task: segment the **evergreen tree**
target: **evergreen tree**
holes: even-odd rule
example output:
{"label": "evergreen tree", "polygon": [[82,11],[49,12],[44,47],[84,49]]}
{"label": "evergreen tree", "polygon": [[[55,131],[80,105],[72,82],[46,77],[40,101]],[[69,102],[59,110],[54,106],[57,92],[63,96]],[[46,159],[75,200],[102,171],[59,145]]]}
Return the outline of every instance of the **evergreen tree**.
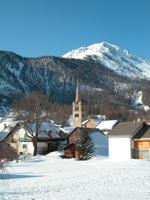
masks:
{"label": "evergreen tree", "polygon": [[92,140],[91,133],[86,129],[84,128],[80,130],[80,139],[77,143],[76,146],[77,144],[77,149],[79,153],[78,158],[80,160],[86,160],[91,158],[94,151],[94,145]]}

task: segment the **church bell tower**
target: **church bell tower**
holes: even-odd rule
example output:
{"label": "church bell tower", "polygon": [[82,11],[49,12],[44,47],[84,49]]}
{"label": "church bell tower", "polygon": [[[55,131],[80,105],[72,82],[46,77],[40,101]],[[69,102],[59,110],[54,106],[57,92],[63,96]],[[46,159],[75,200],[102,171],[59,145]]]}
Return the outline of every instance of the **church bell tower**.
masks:
{"label": "church bell tower", "polygon": [[85,110],[83,105],[82,104],[81,98],[80,91],[79,81],[77,81],[76,93],[75,100],[73,103],[72,107],[73,109],[73,126],[76,127],[81,127],[82,125],[82,123],[85,117]]}

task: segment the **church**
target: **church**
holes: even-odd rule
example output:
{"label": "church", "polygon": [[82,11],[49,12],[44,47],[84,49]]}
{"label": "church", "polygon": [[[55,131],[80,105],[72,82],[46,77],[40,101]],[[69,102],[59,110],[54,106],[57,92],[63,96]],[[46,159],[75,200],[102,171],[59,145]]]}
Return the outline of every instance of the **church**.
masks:
{"label": "church", "polygon": [[82,102],[81,97],[80,90],[79,81],[77,81],[76,93],[75,100],[72,105],[73,123],[73,127],[80,127],[82,126],[82,122],[85,120],[86,116],[85,107]]}
{"label": "church", "polygon": [[95,115],[89,116],[87,112],[86,111],[86,107],[82,100],[80,90],[80,86],[79,81],[77,81],[76,92],[75,96],[75,100],[72,104],[72,125],[75,129],[75,127],[92,128],[96,128],[96,127],[101,121],[106,119],[106,116],[104,115]]}

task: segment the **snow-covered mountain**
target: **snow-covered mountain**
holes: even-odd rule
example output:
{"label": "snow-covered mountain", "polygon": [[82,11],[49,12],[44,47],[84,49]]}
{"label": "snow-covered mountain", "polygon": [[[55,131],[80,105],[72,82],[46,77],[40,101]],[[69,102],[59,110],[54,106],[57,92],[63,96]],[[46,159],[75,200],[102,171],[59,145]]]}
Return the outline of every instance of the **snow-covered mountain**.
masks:
{"label": "snow-covered mountain", "polygon": [[91,58],[92,59],[100,63],[106,67],[116,72],[117,74],[130,77],[131,78],[137,78],[135,77],[150,79],[150,62],[136,56],[128,51],[129,50],[118,48],[120,47],[105,42],[101,42],[103,43],[94,44],[87,47],[81,47],[77,49],[71,51],[63,55],[62,57],[67,58],[82,59],[87,60]]}

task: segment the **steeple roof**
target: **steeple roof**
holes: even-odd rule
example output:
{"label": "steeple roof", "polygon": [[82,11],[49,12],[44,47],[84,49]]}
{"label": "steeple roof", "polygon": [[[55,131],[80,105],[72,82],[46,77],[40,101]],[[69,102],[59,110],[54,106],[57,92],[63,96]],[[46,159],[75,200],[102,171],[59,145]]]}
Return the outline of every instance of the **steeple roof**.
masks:
{"label": "steeple roof", "polygon": [[77,84],[76,91],[75,103],[79,102],[80,101],[81,101],[80,88],[79,84],[79,80],[77,80]]}

